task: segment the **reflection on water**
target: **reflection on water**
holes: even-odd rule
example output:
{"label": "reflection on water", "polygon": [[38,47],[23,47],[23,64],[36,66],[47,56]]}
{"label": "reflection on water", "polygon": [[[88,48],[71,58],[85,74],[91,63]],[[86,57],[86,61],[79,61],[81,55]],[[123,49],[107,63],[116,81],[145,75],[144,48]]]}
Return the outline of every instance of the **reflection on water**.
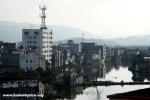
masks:
{"label": "reflection on water", "polygon": [[[64,97],[60,99],[73,100],[71,99],[76,100],[108,100],[107,97],[107,95],[109,95],[117,93],[127,92],[129,91],[141,89],[150,87],[150,85],[127,85],[123,86],[117,85],[113,85],[115,86],[105,86],[89,87],[84,87],[72,88],[65,90],[64,95]],[[105,70],[105,73],[103,73],[104,75],[97,79],[100,81],[109,81],[120,82],[122,81],[127,82],[131,82],[135,81],[134,77],[135,78],[136,77],[136,81],[140,81],[142,77],[142,81],[144,81],[146,75],[142,75],[140,71],[139,70],[138,74],[135,74],[135,71],[131,70],[128,69],[130,69],[129,67],[119,66],[107,66]],[[138,80],[139,78],[140,80]]]}
{"label": "reflection on water", "polygon": [[117,69],[113,68],[110,73],[109,71],[105,76],[105,78],[100,78],[97,80],[102,81],[107,81],[105,80],[109,81],[108,80],[116,82],[121,82],[123,80],[125,82],[132,82],[132,75],[133,77],[132,72],[131,73],[128,69],[128,67],[124,67],[120,66],[119,69]]}
{"label": "reflection on water", "polygon": [[[98,75],[98,81],[105,81],[122,82],[139,82],[150,81],[150,69],[149,64],[150,66],[150,61],[147,61],[141,64],[142,63],[139,63],[130,64],[130,66],[128,66],[128,63],[124,64],[120,62],[118,63],[115,61],[111,61],[107,63],[106,62],[102,62],[98,67],[96,79]],[[145,88],[149,88],[150,86],[150,85],[126,85],[122,86],[118,85],[115,85],[111,86],[106,86],[88,87],[71,89],[69,93],[70,93],[69,95],[67,94],[66,95],[63,99],[80,100],[109,100],[107,99],[107,95],[108,95],[125,92],[141,89]],[[128,61],[131,63],[130,60]],[[113,60],[115,60],[114,58]],[[91,74],[90,72],[89,74]],[[64,92],[66,93],[68,92]],[[122,66],[123,65],[125,66]]]}
{"label": "reflection on water", "polygon": [[150,87],[150,86],[146,85],[148,86],[144,85],[140,85],[128,86],[122,86],[124,87],[120,86],[116,85],[118,86],[109,86],[107,87],[103,86],[99,86],[96,88],[97,87],[92,87],[86,88],[83,92],[83,94],[78,94],[75,99],[76,100],[108,100],[107,95],[118,93],[130,91],[140,89],[146,88]]}
{"label": "reflection on water", "polygon": [[[123,86],[123,87],[118,85],[116,86],[110,86],[106,87],[104,86],[92,87],[86,88],[83,92],[83,94],[80,94],[76,96],[75,100],[108,100],[107,97],[107,95],[118,93],[130,91],[144,88],[150,87],[150,86],[142,85],[127,86]],[[99,78],[99,80],[109,80],[117,82],[119,82],[123,80],[125,82],[132,82],[132,76],[133,78],[132,72],[128,70],[128,67],[119,66],[119,68],[118,66],[116,70],[116,68],[110,69],[111,71],[107,73],[106,72],[105,78]]]}
{"label": "reflection on water", "polygon": [[[90,87],[84,88],[86,89],[81,88],[77,90],[78,89],[72,89],[77,91],[75,92],[71,92],[69,100],[71,99],[76,100],[108,100],[107,95],[111,95],[112,94],[126,92],[139,89],[148,88],[150,87],[150,85],[126,85],[124,86],[116,85],[114,86],[106,86],[108,87],[104,86]],[[120,67],[110,69],[110,72],[109,70],[107,74],[106,72],[105,78],[99,78],[99,80],[109,80],[117,82],[119,82],[123,80],[125,82],[132,82],[132,78],[133,78],[132,72],[128,70],[128,67],[118,66]],[[81,92],[82,91],[84,92]]]}

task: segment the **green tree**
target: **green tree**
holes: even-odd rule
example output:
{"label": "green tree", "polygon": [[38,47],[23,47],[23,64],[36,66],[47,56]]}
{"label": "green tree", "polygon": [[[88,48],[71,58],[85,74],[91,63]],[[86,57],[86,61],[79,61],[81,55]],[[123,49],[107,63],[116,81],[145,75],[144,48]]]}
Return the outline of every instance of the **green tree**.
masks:
{"label": "green tree", "polygon": [[39,72],[35,70],[28,70],[26,73],[26,77],[31,77],[36,79],[40,81],[41,81],[41,76]]}
{"label": "green tree", "polygon": [[18,68],[10,70],[6,70],[4,74],[2,75],[5,77],[24,77],[25,75],[25,71]]}

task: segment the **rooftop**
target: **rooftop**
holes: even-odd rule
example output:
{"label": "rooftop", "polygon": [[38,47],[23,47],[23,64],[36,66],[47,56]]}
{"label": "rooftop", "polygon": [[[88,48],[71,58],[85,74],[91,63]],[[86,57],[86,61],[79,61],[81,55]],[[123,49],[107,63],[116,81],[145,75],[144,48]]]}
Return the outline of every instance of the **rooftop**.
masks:
{"label": "rooftop", "polygon": [[150,100],[150,88],[144,88],[146,89],[142,89],[128,92],[115,94],[111,95],[108,95],[107,98],[109,98],[111,100],[111,99],[115,100],[119,100],[117,99],[122,100]]}

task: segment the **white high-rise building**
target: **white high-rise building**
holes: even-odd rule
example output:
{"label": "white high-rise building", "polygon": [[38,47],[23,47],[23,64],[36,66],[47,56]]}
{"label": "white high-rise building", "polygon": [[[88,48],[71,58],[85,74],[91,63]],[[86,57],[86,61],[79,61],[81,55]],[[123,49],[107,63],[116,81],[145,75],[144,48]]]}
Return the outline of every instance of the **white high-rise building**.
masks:
{"label": "white high-rise building", "polygon": [[48,31],[47,29],[23,29],[22,34],[22,41],[23,39],[22,43],[24,48],[28,50],[33,50],[37,49],[41,50],[42,55],[44,55],[46,60],[50,63],[51,63],[52,47],[52,31]]}
{"label": "white high-rise building", "polygon": [[20,59],[20,67],[23,69],[28,69],[26,68],[31,69],[29,68],[34,69],[35,69],[39,67],[45,67],[45,64],[44,64],[46,61],[51,65],[52,46],[52,31],[49,31],[46,26],[45,24],[45,20],[46,16],[45,13],[46,7],[44,6],[41,8],[42,12],[41,18],[42,18],[41,28],[37,29],[23,29],[22,32],[22,41],[23,49],[21,51],[20,56],[21,54]]}

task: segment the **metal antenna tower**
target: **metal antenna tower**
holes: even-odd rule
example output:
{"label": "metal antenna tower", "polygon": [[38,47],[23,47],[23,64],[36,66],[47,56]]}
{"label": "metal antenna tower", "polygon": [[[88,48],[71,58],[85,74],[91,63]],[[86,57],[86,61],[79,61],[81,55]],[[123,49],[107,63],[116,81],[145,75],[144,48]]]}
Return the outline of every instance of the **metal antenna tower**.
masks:
{"label": "metal antenna tower", "polygon": [[43,12],[40,14],[41,22],[41,29],[47,29],[45,22],[47,21],[45,21],[46,17],[46,13],[45,12],[47,8],[44,4],[43,6],[39,6],[41,11]]}

